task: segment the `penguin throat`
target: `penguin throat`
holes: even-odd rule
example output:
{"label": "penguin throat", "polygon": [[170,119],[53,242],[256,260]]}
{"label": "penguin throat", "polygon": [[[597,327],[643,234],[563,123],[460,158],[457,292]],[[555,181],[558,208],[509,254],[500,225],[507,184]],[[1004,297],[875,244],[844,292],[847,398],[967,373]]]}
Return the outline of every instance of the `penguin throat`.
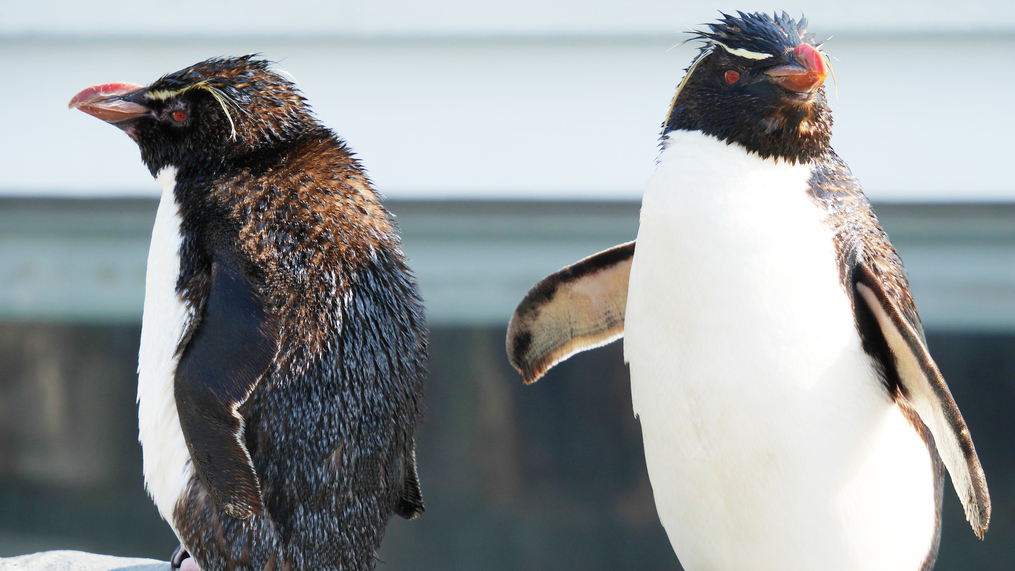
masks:
{"label": "penguin throat", "polygon": [[830,144],[832,120],[831,115],[824,101],[824,93],[819,93],[811,100],[794,100],[784,99],[754,112],[729,113],[728,109],[706,108],[693,101],[687,106],[676,106],[664,128],[664,137],[674,130],[698,131],[728,143],[736,143],[763,158],[772,158],[793,163],[803,163],[826,156],[831,152]]}

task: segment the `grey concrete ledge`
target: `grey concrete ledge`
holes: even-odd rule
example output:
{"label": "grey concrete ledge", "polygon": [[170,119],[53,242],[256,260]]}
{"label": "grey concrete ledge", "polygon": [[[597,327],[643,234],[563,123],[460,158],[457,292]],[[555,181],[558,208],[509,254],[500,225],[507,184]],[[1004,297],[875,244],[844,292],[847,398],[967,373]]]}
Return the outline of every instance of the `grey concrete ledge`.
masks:
{"label": "grey concrete ledge", "polygon": [[126,558],[95,554],[78,551],[48,551],[7,558],[0,558],[0,571],[156,571],[169,571],[169,563],[151,559],[137,558]]}

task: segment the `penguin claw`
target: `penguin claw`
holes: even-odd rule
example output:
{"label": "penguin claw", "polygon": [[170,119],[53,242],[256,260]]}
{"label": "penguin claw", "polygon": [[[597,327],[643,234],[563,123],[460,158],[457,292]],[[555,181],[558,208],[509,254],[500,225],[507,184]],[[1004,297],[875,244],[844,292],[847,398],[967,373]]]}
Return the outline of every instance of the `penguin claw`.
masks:
{"label": "penguin claw", "polygon": [[183,548],[182,544],[175,549],[170,558],[170,567],[171,571],[177,571],[180,567],[182,563],[183,559],[189,557],[189,553]]}
{"label": "penguin claw", "polygon": [[171,571],[200,571],[200,569],[187,550],[180,544],[173,553],[170,559],[170,567]]}

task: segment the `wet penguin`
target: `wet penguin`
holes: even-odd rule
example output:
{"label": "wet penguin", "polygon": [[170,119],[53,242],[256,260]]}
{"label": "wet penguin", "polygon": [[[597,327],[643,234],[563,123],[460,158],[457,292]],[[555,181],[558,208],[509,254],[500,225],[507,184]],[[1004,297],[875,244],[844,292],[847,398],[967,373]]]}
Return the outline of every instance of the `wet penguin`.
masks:
{"label": "wet penguin", "polygon": [[421,415],[427,341],[423,309],[414,278],[407,267],[393,219],[380,202],[363,169],[344,142],[317,121],[299,90],[261,58],[247,57],[211,59],[163,77],[146,87],[123,82],[89,87],[74,97],[69,105],[119,127],[139,145],[142,159],[162,189],[149,256],[139,362],[139,422],[147,490],[182,543],[172,562],[178,568],[188,553],[203,570],[363,570],[375,568],[376,553],[391,513],[410,519],[424,511],[415,465],[414,432]]}
{"label": "wet penguin", "polygon": [[529,292],[512,317],[507,340],[509,358],[529,383],[572,354],[624,337],[625,358],[630,365],[634,409],[642,425],[647,465],[659,517],[685,570],[931,570],[938,549],[944,469],[948,471],[975,534],[982,537],[991,516],[987,486],[966,425],[929,351],[901,262],[851,172],[829,145],[832,123],[822,84],[830,71],[824,54],[801,22],[785,15],[741,14],[724,17],[696,37],[704,43],[677,90],[663,127],[662,152],[644,195],[637,240],[597,254],[546,278]]}

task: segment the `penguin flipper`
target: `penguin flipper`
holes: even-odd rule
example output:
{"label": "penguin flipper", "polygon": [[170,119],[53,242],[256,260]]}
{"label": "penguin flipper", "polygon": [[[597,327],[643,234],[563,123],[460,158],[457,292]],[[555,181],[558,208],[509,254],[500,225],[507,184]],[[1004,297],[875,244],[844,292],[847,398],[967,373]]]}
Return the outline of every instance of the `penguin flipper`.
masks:
{"label": "penguin flipper", "polygon": [[217,259],[213,262],[210,290],[203,317],[181,356],[175,377],[174,388],[180,422],[195,470],[216,504],[232,517],[243,519],[263,512],[259,482],[249,453],[244,442],[244,421],[238,409],[246,400],[271,363],[275,352],[277,332],[269,323],[259,298],[236,262],[228,259]]}
{"label": "penguin flipper", "polygon": [[[901,397],[908,401],[932,434],[938,451],[951,477],[953,485],[962,501],[967,519],[978,537],[982,539],[989,523],[991,506],[984,474],[973,445],[969,431],[942,375],[930,355],[914,308],[907,312],[902,308],[913,308],[907,292],[893,288],[894,296],[867,266],[861,264],[856,267],[853,283],[855,305],[863,304],[873,315],[894,362],[899,380]],[[886,368],[893,365],[885,362]]]}
{"label": "penguin flipper", "polygon": [[403,489],[395,508],[395,513],[403,518],[410,520],[422,515],[425,510],[416,464],[415,445],[414,440],[402,461],[403,481]]}
{"label": "penguin flipper", "polygon": [[632,241],[595,254],[548,276],[535,285],[520,302],[509,323],[507,338],[507,351],[510,362],[522,374],[526,384],[535,382],[556,364],[579,352],[602,346],[623,336],[629,277],[636,243]]}

